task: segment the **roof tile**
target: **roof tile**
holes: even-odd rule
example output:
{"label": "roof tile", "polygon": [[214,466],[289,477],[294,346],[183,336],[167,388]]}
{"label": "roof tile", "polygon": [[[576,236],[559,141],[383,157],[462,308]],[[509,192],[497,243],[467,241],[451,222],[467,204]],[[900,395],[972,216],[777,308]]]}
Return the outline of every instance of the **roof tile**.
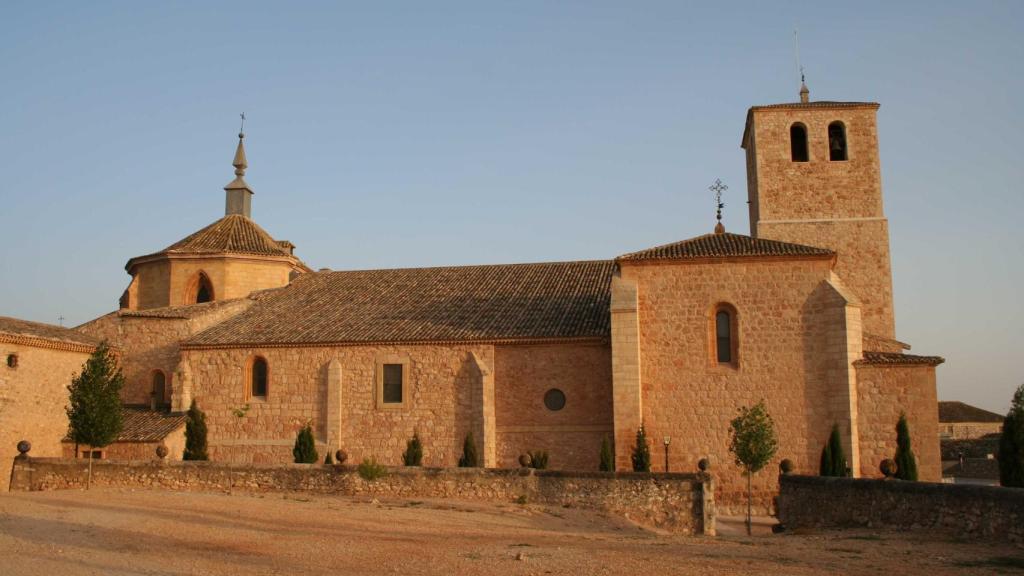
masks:
{"label": "roof tile", "polygon": [[608,337],[609,331],[609,310],[612,261],[573,262],[308,273],[296,279],[288,287],[266,294],[248,310],[185,341],[184,347],[215,347],[227,345],[314,344],[345,343],[523,340]]}
{"label": "roof tile", "polygon": [[625,261],[706,259],[713,258],[783,256],[802,257],[830,257],[835,254],[831,250],[729,233],[712,233],[693,238],[623,255],[616,260]]}

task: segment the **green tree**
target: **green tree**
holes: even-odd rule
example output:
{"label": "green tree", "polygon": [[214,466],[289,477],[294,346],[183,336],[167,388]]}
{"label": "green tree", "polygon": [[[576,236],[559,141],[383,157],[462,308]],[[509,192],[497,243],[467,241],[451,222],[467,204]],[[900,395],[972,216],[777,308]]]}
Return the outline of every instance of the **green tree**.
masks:
{"label": "green tree", "polygon": [[752,500],[752,475],[763,468],[776,453],[778,444],[773,420],[767,410],[763,400],[751,408],[741,407],[738,416],[730,422],[731,441],[728,450],[734,455],[736,464],[743,467],[748,480],[747,485],[748,504],[746,524],[748,536],[751,534]]}
{"label": "green tree", "polygon": [[84,365],[81,373],[73,379],[68,387],[69,395],[69,404],[66,409],[69,425],[68,437],[77,444],[90,446],[87,482],[87,490],[91,485],[93,447],[100,448],[108,445],[116,439],[123,426],[123,418],[120,392],[124,384],[124,378],[116,358],[110,350],[108,344],[104,341],[99,344]]}
{"label": "green tree", "polygon": [[600,471],[611,472],[615,470],[614,454],[612,446],[608,436],[604,436],[601,447],[599,469]]}
{"label": "green tree", "polygon": [[650,472],[651,460],[651,456],[644,426],[642,424],[637,431],[635,446],[633,448],[631,458],[634,472]]}
{"label": "green tree", "polygon": [[294,462],[308,464],[317,463],[319,459],[312,430],[311,423],[308,423],[298,432],[293,450]]}
{"label": "green tree", "polygon": [[909,481],[917,481],[918,479],[916,460],[911,447],[911,441],[909,429],[906,418],[905,413],[901,412],[896,428],[897,434],[897,449],[894,459],[897,467],[896,478]]}
{"label": "green tree", "polygon": [[183,460],[190,461],[203,461],[208,460],[207,445],[207,428],[205,420],[205,414],[198,408],[195,400],[193,399],[189,409],[186,414],[186,425],[185,434],[186,440],[185,449],[183,455]]}
{"label": "green tree", "polygon": [[839,429],[837,424],[833,424],[830,437],[822,451],[819,474],[823,476],[844,477],[848,476],[846,463],[846,459],[841,440]]}
{"label": "green tree", "polygon": [[422,464],[423,450],[421,442],[418,436],[418,432],[414,431],[413,437],[407,441],[407,447],[402,456],[403,464],[406,466],[421,466]]}
{"label": "green tree", "polygon": [[458,463],[458,466],[465,468],[478,466],[478,458],[475,443],[472,432],[468,432],[465,438],[463,449],[463,453]]}
{"label": "green tree", "polygon": [[1005,417],[999,444],[998,458],[1000,473],[1000,482],[1002,486],[1013,487],[1024,487],[1024,383],[1016,391],[1013,397],[1010,409]]}

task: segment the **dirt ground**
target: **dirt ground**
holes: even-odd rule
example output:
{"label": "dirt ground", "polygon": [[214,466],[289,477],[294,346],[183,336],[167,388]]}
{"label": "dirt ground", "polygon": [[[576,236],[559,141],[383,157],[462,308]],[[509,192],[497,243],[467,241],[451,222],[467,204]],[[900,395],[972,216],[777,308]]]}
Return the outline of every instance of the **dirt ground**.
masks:
{"label": "dirt ground", "polygon": [[891,532],[847,531],[772,535],[765,527],[754,537],[745,537],[739,525],[723,521],[717,538],[675,536],[644,529],[613,517],[590,511],[500,502],[488,503],[398,500],[389,501],[295,494],[229,494],[95,489],[88,492],[0,493],[0,575],[154,574],[573,574],[590,575],[613,574],[866,574],[1024,574],[1024,548],[940,538],[925,539]]}

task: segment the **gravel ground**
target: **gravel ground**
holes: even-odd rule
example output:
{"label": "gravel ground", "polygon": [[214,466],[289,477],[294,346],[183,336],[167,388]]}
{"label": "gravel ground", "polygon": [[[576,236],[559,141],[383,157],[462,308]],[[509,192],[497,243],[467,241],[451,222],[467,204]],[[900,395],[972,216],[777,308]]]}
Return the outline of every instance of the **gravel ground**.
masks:
{"label": "gravel ground", "polygon": [[722,522],[718,538],[684,537],[651,531],[594,511],[508,503],[473,503],[448,501],[376,500],[297,494],[226,494],[96,489],[88,492],[0,493],[0,575],[157,574],[492,574],[496,575],[559,574],[599,575],[604,574],[868,574],[1024,574],[1024,549],[944,538],[924,539],[891,532],[845,531],[771,535],[767,530],[747,538],[737,524]]}

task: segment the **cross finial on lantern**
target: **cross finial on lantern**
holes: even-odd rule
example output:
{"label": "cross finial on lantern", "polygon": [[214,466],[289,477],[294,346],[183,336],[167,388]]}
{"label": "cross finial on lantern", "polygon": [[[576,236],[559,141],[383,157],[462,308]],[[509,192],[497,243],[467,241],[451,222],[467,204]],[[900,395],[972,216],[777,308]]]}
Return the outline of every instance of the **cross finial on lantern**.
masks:
{"label": "cross finial on lantern", "polygon": [[728,186],[722,183],[720,179],[716,179],[713,185],[708,188],[711,191],[715,193],[716,205],[716,216],[717,222],[715,228],[715,233],[718,234],[724,233],[724,226],[722,223],[722,210],[725,205],[722,201],[722,193],[728,190]]}

